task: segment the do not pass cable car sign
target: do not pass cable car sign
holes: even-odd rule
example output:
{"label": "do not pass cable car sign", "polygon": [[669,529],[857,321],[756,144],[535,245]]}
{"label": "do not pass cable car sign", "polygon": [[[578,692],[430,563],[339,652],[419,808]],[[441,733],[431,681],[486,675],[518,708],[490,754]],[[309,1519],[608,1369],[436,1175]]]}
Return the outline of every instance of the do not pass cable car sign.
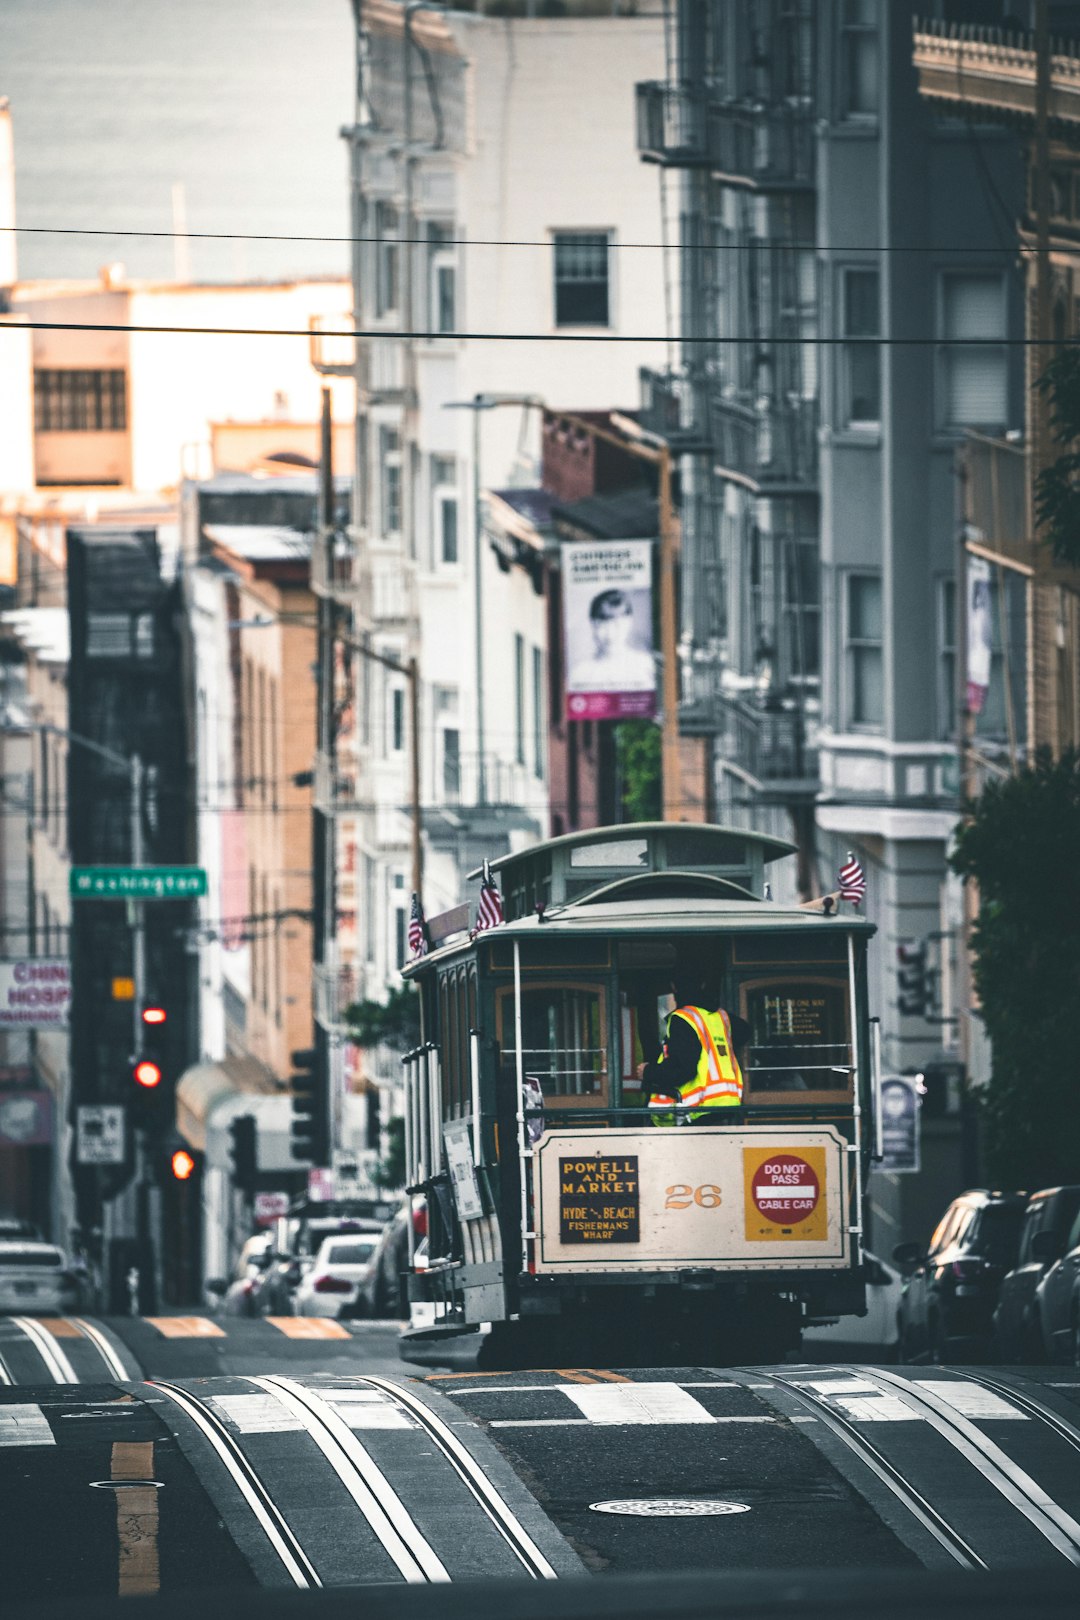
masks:
{"label": "do not pass cable car sign", "polygon": [[773,1148],[743,1148],[745,1198],[746,1238],[751,1241],[804,1241],[827,1237],[827,1203],[824,1190],[825,1178],[824,1149],[808,1147],[795,1151]]}

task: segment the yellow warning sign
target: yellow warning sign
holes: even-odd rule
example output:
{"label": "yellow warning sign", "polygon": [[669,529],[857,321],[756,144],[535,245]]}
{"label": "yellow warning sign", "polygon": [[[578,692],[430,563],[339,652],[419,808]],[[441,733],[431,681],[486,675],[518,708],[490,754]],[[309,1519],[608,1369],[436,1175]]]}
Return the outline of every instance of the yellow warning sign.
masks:
{"label": "yellow warning sign", "polygon": [[823,1147],[774,1148],[743,1147],[745,1233],[747,1241],[800,1242],[826,1240],[828,1235],[828,1209],[826,1191],[826,1153]]}

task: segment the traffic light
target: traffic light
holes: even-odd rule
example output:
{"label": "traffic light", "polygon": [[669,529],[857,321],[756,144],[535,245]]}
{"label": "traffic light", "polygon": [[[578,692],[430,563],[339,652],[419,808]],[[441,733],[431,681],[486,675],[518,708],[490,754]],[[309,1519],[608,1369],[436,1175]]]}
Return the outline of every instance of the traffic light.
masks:
{"label": "traffic light", "polygon": [[148,1133],[158,1133],[168,1125],[172,1099],[170,1088],[166,1085],[163,1064],[157,1053],[144,1050],[130,1060],[128,1096],[133,1123]]}
{"label": "traffic light", "polygon": [[291,1056],[294,1072],[289,1076],[292,1095],[292,1117],[290,1133],[290,1150],[294,1158],[320,1167],[329,1161],[329,1104],[328,1089],[321,1074],[317,1050],[312,1048],[292,1052]]}
{"label": "traffic light", "polygon": [[196,1160],[187,1149],[181,1148],[173,1151],[170,1158],[170,1167],[173,1178],[180,1182],[185,1182],[191,1179],[196,1169]]}
{"label": "traffic light", "polygon": [[255,1117],[249,1113],[235,1117],[230,1123],[229,1132],[231,1140],[230,1152],[232,1180],[236,1188],[248,1194],[254,1193],[257,1174],[257,1126]]}
{"label": "traffic light", "polygon": [[159,1028],[167,1023],[167,1010],[159,1005],[149,1005],[142,1008],[141,1021],[144,1027],[152,1027]]}

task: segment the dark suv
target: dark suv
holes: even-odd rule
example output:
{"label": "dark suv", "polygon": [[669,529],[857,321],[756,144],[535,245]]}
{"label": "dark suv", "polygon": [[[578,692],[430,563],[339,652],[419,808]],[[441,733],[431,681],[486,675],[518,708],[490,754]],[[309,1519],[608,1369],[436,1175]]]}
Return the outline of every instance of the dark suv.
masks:
{"label": "dark suv", "polygon": [[893,1260],[907,1274],[897,1316],[901,1361],[979,1360],[989,1356],[993,1341],[993,1313],[1003,1277],[1015,1265],[1026,1195],[973,1189],[950,1203],[926,1250],[918,1243],[904,1243],[894,1250]]}
{"label": "dark suv", "polygon": [[1037,1363],[1045,1360],[1037,1288],[1050,1267],[1065,1254],[1068,1236],[1080,1210],[1080,1184],[1042,1190],[1032,1195],[1023,1217],[1018,1258],[1015,1265],[1003,1280],[993,1320],[995,1340],[999,1358],[1007,1362]]}

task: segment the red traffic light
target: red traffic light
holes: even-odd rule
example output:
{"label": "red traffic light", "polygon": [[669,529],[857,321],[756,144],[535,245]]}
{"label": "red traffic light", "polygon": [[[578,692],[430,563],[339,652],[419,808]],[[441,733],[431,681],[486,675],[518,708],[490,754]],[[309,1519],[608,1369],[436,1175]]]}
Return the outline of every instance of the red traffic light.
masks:
{"label": "red traffic light", "polygon": [[173,1177],[180,1181],[185,1181],[191,1178],[196,1168],[195,1161],[191,1153],[184,1149],[178,1149],[171,1154],[171,1169]]}
{"label": "red traffic light", "polygon": [[165,1009],[159,1006],[148,1006],[143,1008],[141,1016],[143,1025],[156,1026],[163,1026],[167,1020],[167,1013]]}
{"label": "red traffic light", "polygon": [[162,1079],[162,1071],[160,1065],[152,1059],[145,1058],[136,1062],[133,1069],[133,1078],[138,1085],[146,1090],[152,1090],[160,1084]]}

